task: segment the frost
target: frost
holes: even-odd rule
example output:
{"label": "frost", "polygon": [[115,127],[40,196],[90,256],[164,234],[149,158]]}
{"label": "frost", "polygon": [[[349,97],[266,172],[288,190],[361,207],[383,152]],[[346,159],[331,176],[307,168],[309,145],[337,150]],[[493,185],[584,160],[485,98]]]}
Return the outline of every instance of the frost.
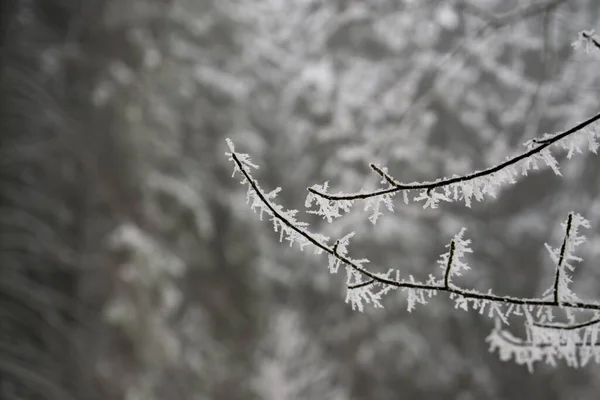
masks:
{"label": "frost", "polygon": [[[348,200],[334,201],[336,200],[330,200],[324,197],[317,195],[310,190],[305,201],[305,207],[308,208],[315,202],[319,210],[309,210],[306,212],[313,214],[320,215],[330,223],[334,220],[342,216],[341,211],[348,213],[352,206],[353,202]],[[328,182],[326,182],[322,185],[315,184],[310,188],[322,192],[326,192],[328,187]]]}
{"label": "frost", "polygon": [[[406,293],[407,297],[407,311],[410,312],[415,309],[417,304],[423,305],[427,304],[427,299],[433,297],[437,293],[435,290],[425,289],[420,289],[404,287],[402,291]],[[438,282],[433,276],[430,276],[428,282],[424,285],[436,286]],[[411,284],[423,285],[415,280],[411,274],[407,282]]]}
{"label": "frost", "polygon": [[[577,296],[571,291],[570,286],[572,279],[570,274],[574,271],[575,267],[572,262],[580,262],[582,259],[574,254],[575,248],[586,241],[586,237],[579,232],[579,228],[590,228],[590,223],[578,213],[572,213],[567,221],[560,225],[567,231],[561,248],[554,248],[545,242],[545,246],[551,259],[555,265],[556,276],[554,286],[546,290],[543,295],[545,297],[555,295],[559,303],[566,302],[574,302],[579,300]],[[566,310],[569,318],[574,318],[570,310]]]}
{"label": "frost", "polygon": [[574,50],[578,50],[583,49],[585,53],[590,53],[595,47],[599,47],[597,43],[598,42],[594,42],[595,34],[596,36],[595,30],[590,30],[586,31],[581,31],[578,35],[578,39],[571,44]]}
{"label": "frost", "polygon": [[296,243],[302,251],[307,245],[312,244],[315,250],[315,254],[321,254],[327,247],[328,237],[321,234],[310,234],[307,230],[309,224],[296,219],[297,210],[286,210],[280,205],[273,203],[282,188],[277,188],[267,193],[261,189],[258,183],[253,179],[248,171],[244,167],[258,169],[258,166],[252,163],[249,155],[235,152],[235,148],[233,142],[227,138],[227,144],[231,152],[225,153],[234,164],[234,174],[239,171],[242,175],[241,183],[248,186],[247,191],[246,200],[249,205],[251,210],[258,213],[261,221],[266,214],[273,226],[274,231],[279,234],[279,242],[287,241],[291,248]]}
{"label": "frost", "polygon": [[[259,166],[251,162],[250,155],[243,153],[235,153],[235,148],[233,142],[228,138],[226,138],[226,142],[231,152],[226,152],[225,154],[228,158],[229,161],[234,161],[233,154],[234,152],[242,165],[255,169],[259,169]],[[242,172],[237,164],[238,163],[234,163],[234,170],[231,176],[234,177],[237,172]]]}
{"label": "frost", "polygon": [[[376,308],[383,308],[381,301],[381,297],[394,288],[388,285],[375,293],[374,289],[381,286],[377,284],[365,285],[365,283],[362,279],[362,274],[349,266],[346,267],[348,289],[346,293],[346,303],[350,303],[353,310],[364,311],[364,303],[371,304]],[[354,264],[362,268],[364,263],[368,262],[368,260],[355,260]],[[384,278],[389,274],[380,275],[378,276]],[[353,289],[352,286],[356,286]]]}
{"label": "frost", "polygon": [[[349,245],[349,241],[355,234],[353,231],[342,238],[338,240],[336,246],[338,255],[344,256],[348,254],[347,246]],[[329,271],[333,274],[337,272],[341,263],[341,260],[331,253],[328,257],[329,262],[328,267]]]}
{"label": "frost", "polygon": [[256,375],[252,382],[261,399],[266,400],[297,399],[303,398],[326,399],[340,399],[347,398],[340,384],[336,382],[335,369],[326,358],[322,348],[308,335],[298,312],[284,308],[275,312],[269,323],[266,337],[260,342],[256,351],[258,360],[256,367]]}
{"label": "frost", "polygon": [[[352,309],[364,312],[366,305],[382,308],[384,295],[397,289],[407,297],[407,312],[411,312],[419,305],[427,304],[430,298],[441,292],[447,295],[455,308],[468,312],[472,310],[496,321],[496,327],[487,338],[491,351],[497,351],[502,360],[513,360],[518,364],[526,365],[531,371],[536,363],[543,361],[553,365],[559,360],[564,360],[569,366],[578,367],[592,360],[600,361],[600,353],[597,341],[600,322],[600,303],[581,301],[571,288],[574,265],[582,259],[575,254],[575,249],[587,240],[580,232],[580,228],[590,228],[589,222],[579,214],[572,212],[561,226],[564,231],[563,243],[557,247],[544,244],[554,265],[554,282],[540,297],[520,298],[461,288],[453,280],[471,269],[465,258],[472,251],[470,239],[465,238],[466,227],[456,233],[437,262],[442,271],[438,277],[430,275],[426,281],[420,281],[411,275],[401,280],[399,269],[390,269],[384,273],[370,271],[367,267],[369,259],[352,258],[349,254],[349,243],[356,233],[350,232],[330,246],[328,237],[310,232],[307,223],[297,220],[297,210],[287,210],[275,203],[280,187],[266,193],[252,177],[249,171],[258,168],[247,154],[235,153],[233,143],[227,139],[229,160],[234,162],[234,174],[240,171],[242,183],[248,186],[247,201],[262,220],[266,214],[281,242],[286,240],[290,246],[297,244],[301,250],[311,244],[317,253],[327,253],[329,273],[337,273],[341,265],[345,266],[347,290],[345,299]],[[416,194],[411,201],[423,203],[423,208],[437,208],[441,202],[463,201],[467,207],[488,197],[495,197],[502,186],[516,183],[518,179],[533,170],[549,168],[557,175],[561,175],[556,153],[564,150],[567,159],[584,152],[585,147],[593,154],[598,153],[600,131],[598,126],[599,114],[563,132],[547,133],[524,143],[526,150],[486,169],[427,182],[402,183],[394,179],[385,167],[369,164],[387,187],[370,192],[363,190],[357,193],[328,193],[329,182],[311,187],[305,201],[305,208],[317,207],[306,212],[320,216],[329,223],[350,211],[355,200],[364,200],[364,211],[369,212],[369,221],[375,224],[383,214],[382,203],[390,212],[394,211],[393,196],[401,191],[405,204],[411,203],[409,193]],[[489,64],[490,71],[508,85],[515,87],[529,82],[521,82],[516,74],[503,67],[500,71],[495,59],[481,60]],[[525,338],[519,338],[503,328],[516,317],[525,321]],[[589,31],[581,34],[579,46],[591,44],[599,47]],[[592,311],[594,317],[583,322],[578,319],[581,310]]]}
{"label": "frost", "polygon": [[486,170],[478,171],[462,176],[455,175],[451,178],[444,178],[428,182],[401,183],[388,174],[387,169],[370,164],[373,169],[384,178],[381,182],[390,184],[388,188],[371,192],[361,191],[357,193],[345,193],[327,194],[327,182],[323,185],[315,185],[307,197],[306,206],[308,207],[315,201],[320,210],[310,212],[321,215],[330,222],[341,215],[340,210],[348,212],[354,200],[359,198],[365,200],[365,211],[373,210],[369,219],[374,225],[382,214],[380,210],[380,202],[384,202],[389,210],[393,212],[392,196],[398,192],[402,192],[404,203],[409,204],[408,190],[420,190],[419,194],[412,199],[416,202],[424,201],[423,208],[438,208],[440,201],[449,202],[462,200],[467,207],[471,207],[474,199],[479,202],[484,200],[485,196],[496,197],[498,189],[507,184],[515,184],[520,176],[527,176],[530,170],[539,170],[541,165],[547,165],[557,176],[562,176],[558,162],[552,149],[561,149],[566,151],[568,160],[576,154],[582,154],[585,146],[596,155],[599,147],[600,129],[598,122],[600,115],[596,115],[576,127],[561,133],[551,134],[546,133],[538,138],[529,140],[524,143],[527,151],[511,158],[507,157],[505,161]]}
{"label": "frost", "polygon": [[473,252],[470,247],[471,241],[470,239],[464,239],[465,227],[463,227],[454,237],[451,243],[445,246],[450,249],[447,253],[442,254],[438,263],[447,275],[447,283],[450,283],[451,276],[461,276],[463,272],[471,269],[469,265],[463,260],[464,254]]}
{"label": "frost", "polygon": [[556,366],[558,360],[564,360],[568,366],[576,368],[584,366],[592,360],[600,362],[600,348],[597,344],[599,324],[576,330],[565,330],[531,325],[527,326],[527,339],[521,339],[514,336],[508,331],[501,329],[498,323],[486,340],[490,343],[490,352],[498,351],[501,360],[506,361],[512,360],[520,365],[526,365],[531,373],[536,362],[544,362],[552,366]]}
{"label": "frost", "polygon": [[431,208],[433,209],[438,207],[438,202],[443,201],[449,202],[452,200],[445,195],[434,190],[423,190],[420,195],[412,199],[417,202],[425,200],[423,207],[424,209]]}
{"label": "frost", "polygon": [[550,167],[556,175],[562,176],[559,169],[558,162],[552,154],[549,149],[544,149],[535,157],[541,158],[546,164],[546,165]]}
{"label": "frost", "polygon": [[390,212],[394,212],[394,208],[392,200],[392,196],[390,194],[386,194],[377,197],[372,197],[365,200],[365,204],[364,211],[372,210],[372,213],[369,217],[369,221],[374,225],[375,225],[379,217],[384,214],[379,210],[382,202]]}

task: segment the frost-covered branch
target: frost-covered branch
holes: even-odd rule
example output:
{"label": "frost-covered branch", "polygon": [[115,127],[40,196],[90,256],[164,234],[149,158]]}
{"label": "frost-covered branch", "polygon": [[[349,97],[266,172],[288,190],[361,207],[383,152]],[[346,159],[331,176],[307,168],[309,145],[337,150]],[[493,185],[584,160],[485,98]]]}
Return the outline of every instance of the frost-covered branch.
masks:
{"label": "frost-covered branch", "polygon": [[590,34],[586,32],[582,32],[582,36],[593,44],[596,48],[600,49],[600,42],[594,37]]}
{"label": "frost-covered branch", "polygon": [[[417,190],[421,192],[419,197],[415,197],[414,200],[432,199],[430,206],[434,208],[439,200],[464,200],[466,205],[470,208],[472,196],[479,201],[483,200],[483,194],[496,195],[495,186],[499,186],[505,183],[516,183],[516,177],[520,175],[526,176],[531,169],[538,169],[537,160],[545,162],[557,175],[561,175],[557,161],[550,151],[550,146],[560,146],[568,151],[569,158],[576,152],[581,153],[581,147],[582,138],[586,140],[590,151],[596,154],[598,149],[598,138],[600,138],[600,130],[596,123],[592,130],[588,128],[600,119],[600,112],[592,117],[565,131],[551,136],[545,135],[541,138],[531,140],[525,143],[528,150],[503,162],[483,170],[463,175],[426,182],[402,183],[374,164],[370,164],[371,168],[383,178],[389,184],[388,188],[367,192],[331,194],[321,189],[318,185],[308,188],[310,201],[316,196],[335,202],[340,201],[347,202],[359,199],[363,200],[383,196],[389,196],[398,192]],[[435,189],[444,189],[444,193],[436,193]],[[439,195],[438,200],[431,196],[435,193]]]}
{"label": "frost-covered branch", "polygon": [[534,324],[535,326],[548,328],[562,330],[572,330],[579,329],[594,325],[600,323],[600,319],[592,319],[592,320],[577,324],[572,325],[568,324],[542,324],[536,323]]}
{"label": "frost-covered branch", "polygon": [[558,303],[560,298],[559,293],[559,288],[561,279],[561,268],[563,268],[563,263],[565,259],[565,254],[569,236],[572,224],[573,214],[571,213],[568,217],[566,230],[560,252],[559,260],[556,267],[554,284],[553,291],[553,297],[555,302]]}
{"label": "frost-covered branch", "polygon": [[[471,268],[465,263],[460,260],[465,252],[473,252],[468,246],[471,241],[463,239],[464,229],[452,240],[448,246],[450,248],[448,253],[442,255],[440,262],[445,268],[443,284],[425,284],[400,281],[387,282],[379,278],[374,278],[366,282],[361,282],[360,284],[348,285],[348,289],[354,289],[363,288],[372,284],[390,284],[397,287],[440,291],[463,296],[467,299],[481,300],[497,302],[504,304],[558,307],[591,310],[600,310],[600,303],[595,302],[589,303],[577,301],[562,301],[563,297],[559,297],[559,287],[564,287],[565,291],[571,293],[565,286],[564,280],[571,281],[567,276],[561,277],[559,272],[563,267],[564,259],[576,259],[567,250],[569,233],[574,216],[581,218],[578,214],[571,213],[568,218],[567,229],[561,250],[560,259],[557,264],[553,289],[554,296],[551,300],[543,298],[521,298],[482,293],[458,288],[450,285],[450,279],[454,267],[456,275],[459,269],[466,270]],[[334,255],[339,256],[334,245]],[[457,242],[461,243],[457,251]],[[577,299],[571,295],[570,299]]]}
{"label": "frost-covered branch", "polygon": [[[518,176],[527,176],[530,170],[539,170],[538,161],[551,168],[555,174],[561,175],[558,163],[552,151],[556,147],[566,150],[568,160],[576,153],[582,153],[582,146],[586,146],[590,152],[596,154],[600,145],[598,141],[600,137],[600,112],[584,121],[562,132],[553,134],[545,134],[524,143],[527,150],[500,163],[483,170],[477,171],[460,176],[445,177],[431,181],[404,183],[396,179],[384,169],[374,164],[370,164],[371,169],[382,177],[382,183],[389,186],[386,188],[369,191],[363,189],[355,193],[329,193],[328,182],[310,187],[306,199],[306,206],[316,203],[318,209],[309,212],[322,216],[329,221],[342,215],[341,211],[349,212],[355,200],[365,200],[365,210],[373,210],[370,220],[375,224],[380,214],[380,203],[384,203],[389,210],[393,210],[392,197],[401,191],[405,204],[410,203],[409,194],[418,193],[411,199],[416,202],[424,201],[424,208],[436,208],[440,201],[449,201],[463,200],[467,208],[471,206],[473,197],[478,201],[482,201],[486,195],[496,197],[497,188],[505,184],[515,184]],[[583,48],[588,53],[592,47],[600,48],[599,43],[594,30],[580,32],[578,39],[571,45],[576,49]],[[543,7],[559,5],[562,1],[554,1],[537,6]]]}
{"label": "frost-covered branch", "polygon": [[473,252],[467,247],[470,242],[462,239],[465,229],[461,230],[451,242],[444,275],[444,283],[435,284],[396,280],[383,277],[366,270],[360,264],[364,263],[365,259],[357,260],[347,257],[339,251],[342,243],[348,243],[341,240],[336,241],[332,247],[328,246],[327,239],[310,232],[305,228],[309,224],[291,220],[282,211],[282,207],[273,203],[267,199],[268,195],[262,192],[259,185],[244,166],[245,155],[237,154],[232,147],[232,152],[228,153],[236,165],[237,169],[243,174],[245,182],[250,186],[252,193],[256,195],[264,205],[273,219],[278,220],[284,225],[284,230],[288,229],[300,236],[291,241],[298,241],[302,248],[307,241],[316,247],[318,253],[326,252],[342,263],[371,280],[348,285],[348,289],[361,289],[373,284],[388,285],[398,288],[402,288],[441,291],[463,296],[469,299],[483,300],[500,302],[504,304],[563,307],[581,309],[600,310],[600,304],[594,303],[572,302],[560,302],[553,300],[546,300],[535,298],[523,298],[495,295],[490,293],[485,294],[474,291],[459,289],[450,285],[450,277],[452,273],[459,274],[459,269],[469,269],[464,263],[453,258],[456,251],[456,241],[463,243],[459,251],[462,253]]}
{"label": "frost-covered branch", "polygon": [[450,249],[448,258],[448,262],[446,266],[446,270],[444,276],[444,286],[445,288],[449,288],[450,280],[450,275],[454,256],[455,246],[455,242],[453,239],[450,244]]}
{"label": "frost-covered branch", "polygon": [[[260,215],[268,214],[276,232],[280,232],[280,242],[285,238],[292,245],[297,242],[302,250],[308,244],[312,244],[317,254],[325,252],[329,255],[329,272],[336,273],[340,266],[345,266],[347,277],[347,300],[355,310],[364,311],[364,303],[371,304],[375,307],[382,307],[381,300],[383,294],[399,289],[407,294],[408,310],[412,311],[417,304],[427,304],[427,299],[441,292],[446,293],[455,303],[455,307],[466,311],[470,308],[508,325],[511,315],[525,316],[528,340],[516,339],[507,332],[499,334],[497,328],[490,336],[492,350],[503,345],[502,350],[514,355],[517,362],[530,364],[540,359],[540,354],[552,358],[564,353],[565,344],[587,343],[587,337],[592,335],[595,344],[600,320],[600,302],[582,302],[570,289],[571,278],[568,273],[574,270],[572,262],[582,260],[574,254],[575,248],[587,239],[577,231],[580,227],[589,228],[589,222],[577,213],[570,213],[564,225],[565,233],[561,247],[556,249],[545,244],[555,265],[555,278],[552,286],[541,297],[523,298],[493,294],[491,290],[486,293],[458,287],[452,283],[452,276],[459,276],[471,268],[463,257],[468,253],[472,253],[470,246],[471,240],[464,237],[465,227],[447,245],[449,250],[441,256],[438,262],[444,271],[441,278],[430,275],[428,281],[416,281],[412,275],[407,279],[400,279],[400,271],[392,269],[385,273],[375,273],[365,269],[368,259],[355,259],[348,256],[348,245],[353,232],[329,245],[329,238],[309,231],[308,224],[295,220],[296,210],[286,210],[272,201],[280,189],[265,194],[250,173],[248,168],[257,168],[246,154],[236,153],[232,142],[227,140],[230,152],[226,153],[234,164],[234,174],[239,171],[242,175],[242,183],[248,185],[248,201],[254,211],[258,210]],[[576,322],[575,311],[592,311],[595,319],[582,323]],[[553,323],[555,309],[564,311],[568,322],[561,324]],[[577,349],[587,352],[586,346],[573,345],[570,350]],[[578,365],[569,352],[567,363]],[[523,357],[525,347],[530,357]],[[585,337],[580,339],[581,331]],[[600,349],[598,355],[600,361]]]}
{"label": "frost-covered branch", "polygon": [[[234,164],[234,175],[240,171],[243,185],[247,185],[247,201],[253,211],[258,211],[261,219],[266,214],[280,236],[280,241],[287,240],[291,246],[298,244],[301,250],[306,246],[313,246],[316,254],[327,253],[330,273],[337,273],[340,267],[344,267],[347,280],[346,302],[353,308],[363,312],[366,304],[382,308],[382,296],[397,289],[406,294],[408,312],[439,293],[446,293],[456,307],[468,311],[472,309],[495,320],[497,325],[487,339],[491,351],[497,350],[502,361],[511,359],[532,369],[535,362],[544,361],[554,365],[558,359],[565,360],[568,365],[578,367],[593,360],[600,363],[600,302],[581,301],[571,289],[571,275],[581,258],[575,255],[576,248],[587,240],[578,230],[590,227],[589,221],[572,211],[563,225],[564,235],[560,248],[545,245],[554,266],[554,278],[551,286],[538,297],[521,298],[462,288],[455,284],[454,278],[471,269],[464,256],[472,252],[470,239],[465,238],[465,228],[461,229],[451,240],[438,260],[442,272],[438,277],[431,273],[426,280],[419,281],[411,275],[401,278],[398,268],[391,268],[386,272],[373,272],[366,267],[370,260],[353,258],[349,254],[348,247],[354,231],[330,244],[330,238],[310,231],[307,223],[296,219],[297,210],[286,210],[274,201],[281,188],[265,193],[250,172],[256,165],[251,162],[249,155],[236,152],[233,143],[227,139],[230,152],[225,153]],[[423,182],[403,183],[394,178],[385,168],[370,163],[370,168],[382,178],[381,183],[389,186],[384,189],[347,194],[343,193],[330,194],[328,182],[310,187],[305,203],[307,209],[316,203],[317,209],[307,211],[322,217],[329,222],[350,211],[355,200],[365,200],[365,211],[372,211],[371,222],[375,223],[381,214],[381,203],[390,211],[394,210],[393,196],[402,191],[405,204],[409,202],[409,193],[414,194],[413,201],[424,201],[424,208],[436,208],[440,201],[462,200],[470,208],[473,198],[481,202],[486,195],[495,196],[497,188],[507,183],[514,184],[519,176],[527,176],[530,170],[539,170],[539,163],[549,166],[557,176],[561,174],[553,149],[558,148],[566,151],[567,160],[586,147],[594,154],[598,152],[600,133],[600,113],[562,132],[545,135],[525,142],[526,151],[486,169],[463,175]],[[588,50],[593,47],[600,47],[593,31],[581,32],[573,47]],[[503,328],[516,316],[524,318],[526,338],[518,338]],[[560,4],[559,0],[545,4]],[[557,317],[556,313],[561,314],[562,323]]]}
{"label": "frost-covered branch", "polygon": [[580,32],[578,40],[571,45],[576,49],[583,47],[586,53],[591,51],[593,47],[600,49],[600,41],[596,38],[596,34],[594,30],[584,31]]}

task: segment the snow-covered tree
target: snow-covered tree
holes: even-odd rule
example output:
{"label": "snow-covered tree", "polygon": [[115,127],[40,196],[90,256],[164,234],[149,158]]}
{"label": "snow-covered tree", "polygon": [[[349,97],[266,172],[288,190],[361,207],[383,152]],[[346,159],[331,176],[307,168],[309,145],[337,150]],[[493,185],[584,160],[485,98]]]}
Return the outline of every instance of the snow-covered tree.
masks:
{"label": "snow-covered tree", "polygon": [[309,399],[313,398],[339,400],[348,398],[340,382],[336,382],[335,370],[334,366],[327,363],[317,342],[308,337],[302,326],[298,313],[291,310],[282,309],[275,312],[269,324],[268,331],[257,351],[257,374],[254,380],[256,391],[262,400],[297,399]]}

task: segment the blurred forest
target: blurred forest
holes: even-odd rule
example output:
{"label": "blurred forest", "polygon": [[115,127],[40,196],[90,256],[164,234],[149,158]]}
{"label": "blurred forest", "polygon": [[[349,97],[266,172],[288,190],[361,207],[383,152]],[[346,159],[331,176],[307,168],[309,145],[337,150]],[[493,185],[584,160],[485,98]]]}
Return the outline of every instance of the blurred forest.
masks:
{"label": "blurred forest", "polygon": [[[577,370],[539,366],[533,374],[488,352],[489,320],[454,308],[443,296],[410,314],[401,297],[388,297],[384,309],[355,313],[344,302],[344,281],[326,271],[326,258],[288,248],[245,204],[245,194],[224,155],[226,136],[261,166],[256,175],[265,189],[283,186],[278,202],[302,210],[307,186],[329,180],[333,191],[375,187],[380,180],[369,171],[368,162],[382,163],[398,180],[411,181],[461,174],[502,161],[535,136],[568,128],[599,111],[600,53],[574,53],[571,45],[579,31],[600,27],[600,1],[584,0],[2,0],[0,12],[0,399],[162,400],[415,399],[596,399],[600,391],[599,366]],[[470,271],[460,285],[516,296],[537,296],[552,280],[553,267],[542,246],[561,239],[560,223],[572,209],[593,223],[573,287],[584,298],[600,300],[600,270],[593,261],[600,255],[600,193],[599,160],[586,154],[564,163],[562,180],[545,169],[502,191],[497,199],[472,205],[443,205],[434,211],[400,203],[374,227],[363,213],[355,212],[330,225],[309,214],[313,229],[332,236],[356,229],[354,248],[385,269],[392,265],[422,278],[439,269],[435,262],[450,238],[464,224],[475,239]]]}

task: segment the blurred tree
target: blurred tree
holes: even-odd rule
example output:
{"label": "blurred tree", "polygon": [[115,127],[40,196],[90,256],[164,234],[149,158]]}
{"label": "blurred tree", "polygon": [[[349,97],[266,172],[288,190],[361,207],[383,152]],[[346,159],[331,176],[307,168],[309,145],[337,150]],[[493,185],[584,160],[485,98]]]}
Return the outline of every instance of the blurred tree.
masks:
{"label": "blurred tree", "polygon": [[[95,269],[98,245],[106,231],[104,226],[113,224],[114,215],[106,212],[108,204],[102,193],[115,188],[106,174],[99,179],[97,173],[104,172],[93,167],[98,148],[114,146],[111,135],[94,136],[93,131],[82,129],[87,104],[80,91],[85,84],[80,74],[79,61],[86,56],[80,46],[81,28],[88,23],[88,8],[76,1],[15,1],[1,2],[0,114],[0,294],[0,371],[0,397],[38,399],[110,398],[96,378],[96,328],[103,323],[98,317],[99,296],[81,290],[89,278],[106,276]],[[95,279],[95,293],[102,289],[102,279]],[[111,156],[123,166],[127,163],[115,153]],[[126,181],[126,174],[122,174],[118,182]],[[95,141],[97,148],[90,146]]]}
{"label": "blurred tree", "polygon": [[[558,0],[526,4],[514,2],[373,2],[301,2],[293,7],[266,1],[239,12],[240,18],[249,18],[261,33],[260,40],[246,34],[250,49],[266,60],[274,87],[289,86],[288,96],[271,102],[271,109],[285,108],[286,117],[274,132],[295,132],[293,147],[286,138],[270,141],[266,173],[259,173],[260,180],[273,186],[271,159],[276,159],[277,172],[291,170],[275,182],[286,182],[286,190],[281,193],[283,203],[292,208],[298,208],[300,169],[305,165],[313,167],[303,185],[319,174],[332,182],[333,190],[374,189],[379,177],[366,169],[369,162],[383,163],[403,181],[420,180],[469,171],[500,162],[526,139],[574,125],[593,114],[599,101],[590,89],[597,86],[596,59],[570,53],[570,45],[579,30],[598,24],[598,8],[589,1],[574,6]],[[550,174],[544,173],[502,191],[498,200],[470,211],[451,206],[425,213],[410,206],[396,209],[397,218],[383,219],[377,227],[363,236],[355,249],[380,265],[394,265],[402,259],[402,272],[426,277],[449,235],[462,225],[489,239],[476,245],[473,261],[482,268],[466,277],[464,286],[484,287],[516,295],[534,293],[548,286],[552,271],[545,266],[546,254],[531,249],[541,249],[548,226],[562,220],[568,211],[593,208],[594,197],[585,204],[573,203],[572,189],[561,190],[559,185],[595,187],[591,175],[559,182]],[[298,296],[323,337],[338,331],[357,338],[368,353],[381,346],[380,358],[371,357],[353,381],[360,382],[356,395],[383,397],[395,392],[398,370],[406,371],[407,384],[420,396],[424,391],[449,396],[456,389],[447,382],[461,381],[463,396],[521,396],[510,389],[526,387],[528,378],[483,356],[483,335],[485,322],[460,315],[447,315],[433,305],[410,321],[399,321],[395,304],[389,304],[387,313],[363,318],[322,308],[329,297],[315,297],[315,287]],[[373,362],[383,363],[393,347],[395,359],[409,360],[410,340],[404,344],[400,334],[384,341],[375,340],[388,326],[391,333],[406,326],[411,338],[424,337],[425,348],[443,347],[442,356],[426,360],[416,356],[403,368],[396,367],[384,385],[385,369],[371,367]],[[365,219],[354,211],[331,227],[313,226],[312,230],[340,237]],[[341,354],[357,354],[356,343],[336,336],[331,341]],[[345,33],[328,42],[323,37],[331,31],[323,27],[342,26],[350,19]],[[306,143],[302,157],[325,161],[300,162],[291,154]],[[462,362],[481,373],[463,376],[456,363]],[[498,384],[505,373],[521,383],[510,387]],[[465,327],[453,336],[438,328],[445,325]],[[253,148],[231,136],[239,147],[252,154]],[[306,105],[332,111],[311,114]],[[561,397],[564,389],[554,387],[549,396]],[[315,283],[323,281],[318,271],[310,270]],[[277,125],[276,111],[264,119]],[[289,279],[295,293],[300,282]],[[359,46],[372,40],[383,45]],[[423,366],[422,375],[414,370],[415,365]],[[504,278],[509,274],[515,278],[508,282]],[[374,328],[372,319],[382,320]],[[265,159],[263,147],[258,154]],[[532,265],[524,270],[519,265]]]}
{"label": "blurred tree", "polygon": [[348,398],[340,382],[336,382],[334,370],[323,359],[322,353],[317,343],[306,335],[301,328],[298,314],[283,308],[275,312],[270,323],[269,330],[257,352],[258,372],[254,382],[261,399],[265,400],[315,398],[336,400]]}
{"label": "blurred tree", "polygon": [[[462,398],[585,398],[598,391],[591,372],[543,371],[530,376],[489,356],[483,339],[489,330],[486,320],[454,312],[440,301],[409,317],[400,302],[388,302],[386,312],[356,316],[339,299],[342,288],[313,258],[278,248],[268,228],[248,216],[221,149],[227,136],[263,166],[258,176],[267,188],[286,181],[286,190],[278,197],[287,207],[300,208],[308,185],[327,178],[334,191],[379,188],[379,178],[368,169],[369,161],[386,165],[398,180],[409,181],[462,173],[500,162],[524,141],[577,123],[598,107],[596,60],[570,51],[574,34],[597,24],[599,8],[595,0],[522,2],[514,0],[429,1],[123,0],[15,0],[1,2],[2,36],[1,199],[0,238],[3,311],[0,327],[8,341],[0,365],[28,367],[33,374],[14,369],[2,374],[4,397],[42,388],[38,377],[65,393],[43,391],[45,397],[103,398],[262,399],[269,389],[257,384],[280,356],[265,349],[271,341],[294,337],[312,349],[297,361],[309,379],[324,370],[339,398]],[[558,180],[545,171],[502,191],[497,200],[471,209],[452,205],[432,211],[399,206],[393,219],[382,205],[378,226],[367,229],[352,247],[380,265],[402,264],[402,270],[424,278],[438,270],[434,260],[462,224],[475,236],[482,236],[470,261],[481,268],[465,276],[462,285],[517,295],[539,292],[550,285],[552,271],[537,250],[548,237],[548,226],[555,226],[573,208],[598,225],[595,162],[584,156],[562,168],[568,179]],[[354,210],[335,224],[326,224],[314,215],[307,216],[314,230],[338,238],[366,222],[365,215]],[[575,277],[576,291],[595,297],[596,283]],[[597,246],[590,246],[584,256],[592,260]],[[24,344],[9,353],[17,335]]]}

